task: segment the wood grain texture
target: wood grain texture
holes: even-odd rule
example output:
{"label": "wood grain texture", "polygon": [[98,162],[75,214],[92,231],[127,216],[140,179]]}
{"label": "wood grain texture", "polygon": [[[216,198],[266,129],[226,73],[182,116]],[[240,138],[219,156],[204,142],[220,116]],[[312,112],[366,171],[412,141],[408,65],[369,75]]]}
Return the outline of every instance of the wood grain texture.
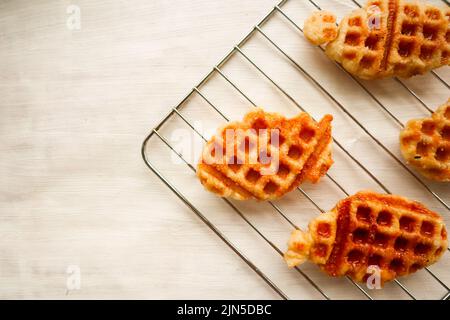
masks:
{"label": "wood grain texture", "polygon": [[[0,5],[0,175],[0,298],[275,298],[273,292],[163,185],[143,164],[139,149],[144,136],[161,118],[211,67],[273,4],[273,0],[255,1],[164,1],[98,1],[3,1]],[[66,267],[79,264],[81,271],[81,290],[66,293]],[[71,31],[66,26],[68,4],[77,4],[81,10],[81,30]]]}
{"label": "wood grain texture", "polygon": [[[274,0],[237,1],[185,0],[126,1],[0,0],[0,298],[252,298],[270,299],[279,297],[166,187],[143,163],[140,153],[141,142],[150,130],[275,4]],[[260,64],[315,117],[332,112],[335,137],[395,192],[420,200],[443,214],[446,221],[450,223],[450,214],[347,118],[332,101],[274,49],[260,34],[245,46],[245,51]],[[159,142],[151,143],[151,153],[157,165],[205,212],[215,221],[230,238],[293,298],[322,298],[302,276],[285,267],[280,257],[218,199],[205,192],[184,164],[174,165],[169,151]],[[297,30],[278,14],[263,29],[295,59],[302,64],[398,157],[398,128],[370,97],[316,48],[308,44]],[[298,108],[265,80],[240,56],[231,59],[224,69],[258,104],[290,116],[298,112]],[[427,114],[419,103],[393,80],[363,83],[402,121]],[[239,206],[283,250],[291,227],[266,204],[246,203]],[[213,77],[203,90],[229,118],[238,119],[250,105],[219,77]],[[352,193],[364,188],[380,189],[352,161],[335,147],[335,163],[330,173]],[[405,81],[430,107],[435,108],[449,97],[449,90],[429,74]],[[334,298],[365,298],[345,279],[329,279],[310,264],[301,268]],[[318,212],[304,197],[292,193],[278,203],[299,226],[304,227]],[[207,130],[224,123],[198,95],[187,102],[182,112],[190,119],[202,119]],[[331,208],[344,194],[326,178],[319,186],[306,185],[305,190],[325,209]],[[436,298],[446,292],[424,271],[405,282],[419,298]],[[299,25],[314,8],[306,0],[290,0],[285,10]],[[335,10],[340,18],[355,6],[350,0],[317,1],[324,9]],[[82,289],[66,292],[67,268],[72,265],[80,266]],[[77,4],[81,11],[81,30],[67,29],[67,6]],[[450,286],[450,259],[447,254],[433,270]],[[393,285],[372,294],[381,298],[409,298]],[[175,117],[161,132],[170,140],[175,129],[187,126]],[[450,186],[430,185],[445,201],[450,202]],[[437,72],[449,83],[450,73],[447,67]],[[194,143],[201,146],[202,142],[197,136]]]}

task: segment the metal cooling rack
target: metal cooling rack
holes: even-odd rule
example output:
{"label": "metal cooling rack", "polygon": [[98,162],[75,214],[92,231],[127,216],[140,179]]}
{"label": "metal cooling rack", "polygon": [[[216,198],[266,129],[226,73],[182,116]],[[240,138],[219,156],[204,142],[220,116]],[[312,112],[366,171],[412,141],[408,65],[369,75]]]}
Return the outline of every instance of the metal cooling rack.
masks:
{"label": "metal cooling rack", "polygon": [[[179,104],[170,111],[145,139],[142,146],[142,156],[146,164],[177,197],[181,200],[241,259],[277,294],[284,299],[290,298],[285,290],[244,253],[240,246],[235,244],[207,215],[204,210],[199,209],[189,197],[178,189],[174,180],[167,177],[155,164],[150,161],[150,155],[153,150],[148,146],[152,140],[156,139],[182,160],[187,170],[194,176],[196,169],[168,140],[160,131],[165,124],[170,120],[177,117],[205,142],[205,137],[188,118],[181,111],[186,102],[195,94],[213,111],[225,121],[230,121],[217,105],[212,102],[203,91],[203,87],[208,83],[213,76],[219,76],[239,95],[251,105],[258,106],[231,77],[226,75],[223,68],[233,56],[239,55],[253,67],[257,73],[301,111],[308,112],[282,85],[264,71],[262,66],[242,50],[245,45],[255,35],[262,36],[273,49],[278,52],[280,58],[285,59],[290,62],[299,73],[309,81],[361,130],[373,142],[418,183],[423,192],[429,193],[444,209],[445,214],[450,214],[450,205],[434,189],[401,161],[380,139],[375,137],[352,113],[349,109],[296,60],[280,47],[274,39],[262,29],[276,13],[289,24],[301,35],[304,31],[283,9],[288,0],[283,0],[278,4],[212,69],[182,100]],[[234,203],[227,199],[220,199],[261,239],[279,255],[283,255],[282,250]],[[405,125],[383,102],[368,88],[367,84],[351,75],[336,63],[337,67],[347,74],[351,79],[367,96],[371,100],[401,129]],[[378,186],[387,193],[391,193],[390,189],[366,166],[335,137],[334,144],[341,151]],[[316,290],[319,295],[326,299],[331,299],[330,295],[316,276],[311,276],[309,270],[304,270],[303,266],[295,268],[295,272],[307,282],[311,290]],[[432,108],[403,80],[393,79],[426,110],[432,113]],[[432,297],[448,300],[450,296],[450,290],[445,281],[429,268],[422,272],[427,272],[432,280],[442,287],[444,295],[439,297]],[[299,228],[279,205],[273,202],[268,202],[278,216],[294,228]],[[298,191],[319,213],[325,211],[309,192],[299,186]],[[374,293],[347,277],[348,282],[364,297],[368,299],[374,299]],[[394,282],[407,298],[414,299],[418,298],[401,279]],[[328,173],[327,178],[345,195],[350,195],[346,188]],[[449,90],[450,86],[439,74],[433,71],[431,75]],[[320,6],[313,0],[308,0],[313,9],[322,10]],[[361,6],[356,0],[351,0],[355,6]],[[323,52],[323,47],[317,47]],[[442,0],[448,5],[448,1]]]}

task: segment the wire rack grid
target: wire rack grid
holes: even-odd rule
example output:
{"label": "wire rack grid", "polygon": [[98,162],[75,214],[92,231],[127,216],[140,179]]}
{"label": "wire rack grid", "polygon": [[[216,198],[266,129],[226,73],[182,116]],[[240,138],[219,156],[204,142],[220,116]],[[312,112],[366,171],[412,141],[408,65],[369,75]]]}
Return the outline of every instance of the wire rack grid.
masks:
{"label": "wire rack grid", "polygon": [[[450,189],[424,180],[401,160],[392,133],[402,128],[406,119],[412,116],[428,116],[439,102],[448,99],[448,73],[438,70],[417,81],[394,79],[385,83],[372,83],[360,80],[347,73],[339,64],[331,62],[324,56],[322,47],[312,47],[304,42],[300,22],[312,11],[331,8],[344,13],[361,5],[354,0],[328,1],[324,5],[312,0],[306,1],[283,0],[272,8],[270,12],[181,100],[144,139],[141,152],[145,163],[177,197],[185,203],[219,238],[281,298],[337,299],[341,298],[372,299],[450,299],[449,259],[446,254],[440,263],[410,277],[396,280],[381,290],[371,290],[349,278],[332,280],[307,264],[289,271],[280,261],[290,229],[304,227],[309,219],[333,205],[337,200],[361,188],[370,188],[388,193],[406,191],[406,195],[418,198],[443,215],[446,221],[450,221]],[[196,192],[199,184],[195,179],[195,160],[208,136],[203,125],[211,129],[235,116],[240,119],[248,108],[257,106],[262,103],[273,104],[275,111],[285,107],[287,113],[308,112],[315,118],[328,111],[340,122],[334,128],[335,159],[336,163],[318,186],[300,186],[283,200],[274,202],[242,204],[228,199],[220,199],[205,192]],[[173,138],[182,126],[192,134],[186,142],[186,136]],[[192,144],[199,146],[193,156],[189,155],[183,147]],[[412,107],[399,110],[392,106],[398,102]],[[251,230],[251,239],[246,239],[242,230]],[[437,88],[439,95],[428,94],[430,88]],[[374,160],[368,157],[375,152],[381,157]],[[380,122],[387,126],[379,132]],[[258,248],[254,248],[254,240],[259,242]],[[305,45],[297,50],[301,41]],[[156,154],[158,159],[149,159]]]}

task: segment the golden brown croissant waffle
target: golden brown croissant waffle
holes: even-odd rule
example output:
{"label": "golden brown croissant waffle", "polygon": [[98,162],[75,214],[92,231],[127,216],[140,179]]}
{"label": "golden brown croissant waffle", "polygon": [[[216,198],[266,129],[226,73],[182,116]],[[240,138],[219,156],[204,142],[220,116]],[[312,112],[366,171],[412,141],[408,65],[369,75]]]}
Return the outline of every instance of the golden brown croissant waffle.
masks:
{"label": "golden brown croissant waffle", "polygon": [[342,276],[347,275],[357,281],[364,281],[368,278],[368,266],[377,266],[380,271],[381,283],[392,280],[398,276],[408,275],[437,261],[446,250],[448,245],[446,229],[441,217],[436,213],[429,210],[421,204],[399,196],[380,194],[370,191],[362,191],[341,201],[329,212],[321,214],[309,224],[308,232],[297,230],[293,232],[288,244],[288,250],[284,256],[288,266],[293,267],[309,260],[319,265],[323,271],[332,276]]}
{"label": "golden brown croissant waffle", "polygon": [[[333,38],[306,36],[315,44],[322,44],[329,41],[326,47],[326,54],[332,59],[340,63],[349,73],[364,79],[374,79],[397,76],[408,77],[426,72],[450,63],[450,31],[449,27],[450,15],[450,7],[440,8],[418,1],[409,2],[402,0],[371,0],[362,8],[354,11],[340,22],[337,38]],[[329,23],[324,23],[317,19],[312,20],[307,19],[304,30],[318,30],[329,29]]]}
{"label": "golden brown croissant waffle", "polygon": [[197,175],[205,188],[223,197],[229,197],[240,200],[252,199],[265,200],[276,199],[295,188],[305,180],[315,183],[325,174],[333,162],[331,156],[331,115],[325,115],[322,120],[318,123],[305,113],[301,113],[294,118],[288,119],[277,113],[269,113],[257,108],[246,115],[242,122],[231,122],[219,129],[216,135],[209,140],[203,150],[197,170]]}
{"label": "golden brown croissant waffle", "polygon": [[400,134],[400,148],[403,155],[407,162],[413,166],[422,174],[426,177],[433,180],[445,182],[450,182],[450,98],[447,103],[438,108],[430,118],[410,120]]}

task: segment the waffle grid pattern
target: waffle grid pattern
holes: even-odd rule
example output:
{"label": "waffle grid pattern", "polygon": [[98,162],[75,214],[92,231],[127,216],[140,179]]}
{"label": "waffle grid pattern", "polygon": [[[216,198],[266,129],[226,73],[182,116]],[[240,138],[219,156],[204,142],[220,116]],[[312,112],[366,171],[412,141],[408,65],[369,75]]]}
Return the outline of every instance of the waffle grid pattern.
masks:
{"label": "waffle grid pattern", "polygon": [[422,119],[410,120],[406,125],[400,136],[401,151],[406,160],[428,178],[439,181],[450,181],[450,98],[446,104],[438,108],[431,117]]}
{"label": "waffle grid pattern", "polygon": [[[310,223],[309,232],[312,239],[310,246],[309,259],[320,266],[324,271],[333,276],[341,276],[348,275],[358,282],[366,281],[368,276],[367,270],[368,266],[376,266],[380,268],[382,282],[390,281],[399,276],[407,275],[425,267],[437,261],[447,248],[447,232],[440,216],[417,203],[398,196],[377,194],[370,191],[364,191],[343,200],[330,212],[321,215]],[[295,240],[290,242],[289,251],[300,252],[305,244]],[[290,239],[300,239],[294,232]],[[290,252],[291,257],[296,256]]]}
{"label": "waffle grid pattern", "polygon": [[[300,27],[296,25],[295,21],[285,9],[285,4],[291,1],[281,0],[278,5],[272,8],[262,20],[257,23],[258,29],[252,29],[223,59],[219,61],[209,73],[197,83],[193,90],[162,119],[145,138],[142,147],[142,157],[148,168],[187,206],[226,244],[250,267],[274,292],[284,299],[289,299],[291,295],[287,295],[277,278],[262,271],[260,264],[247,258],[241,247],[235,246],[232,240],[224,237],[220,226],[210,219],[206,212],[200,209],[187,194],[176,188],[177,179],[169,176],[163,169],[158,167],[154,161],[150,159],[150,155],[159,152],[149,143],[153,141],[161,141],[182,159],[183,155],[174,150],[172,145],[166,141],[160,130],[168,120],[179,117],[192,128],[192,124],[179,113],[185,106],[185,100],[200,91],[204,85],[210,81],[210,75],[215,72],[237,89],[238,93],[251,102],[247,97],[247,92],[242,90],[228,75],[223,73],[223,69],[230,57],[241,53],[248,39],[261,32],[259,28],[263,28],[267,21],[271,21],[277,13],[289,24],[301,31]],[[336,294],[332,291],[319,279],[310,277],[309,271],[298,270],[300,278],[308,280],[311,285],[310,290],[319,294],[326,299],[340,299],[343,294],[351,293],[344,288]],[[361,292],[367,299],[384,299],[393,295],[402,299],[402,294],[397,295],[390,287],[380,291],[366,291],[363,286],[355,285],[353,290]],[[425,298],[409,284],[417,283],[416,279],[406,285],[397,281],[398,287],[394,285],[394,289],[399,288],[405,296],[415,299]],[[245,223],[262,235],[260,240],[273,247],[274,253],[278,254],[280,248],[271,243],[266,233],[261,231],[259,227],[247,219],[243,219]],[[438,276],[433,275],[438,282],[445,288],[446,292],[442,297],[440,292],[427,292],[427,297],[439,297],[444,300],[450,297],[448,289]],[[233,206],[231,202],[225,201],[229,207],[231,213],[236,210],[239,214],[246,214],[240,209]],[[254,62],[250,57],[249,61],[257,67],[264,67]],[[444,83],[437,73],[431,74],[440,81]],[[315,205],[315,201],[306,194],[308,200]],[[187,170],[196,170],[188,163]],[[279,52],[285,54],[282,48],[278,48]],[[409,88],[405,87],[413,96],[414,94]],[[275,81],[274,86],[278,88],[279,84]],[[329,94],[328,90],[322,89],[324,93]],[[306,73],[307,76],[314,80],[312,76]],[[297,42],[297,37],[292,39]],[[275,38],[269,37],[270,41]],[[380,107],[384,106],[379,102]],[[420,97],[416,97],[420,102]],[[206,102],[208,101],[201,95]],[[268,77],[269,80],[274,80]]]}
{"label": "waffle grid pattern", "polygon": [[364,8],[356,10],[342,21],[337,39],[327,45],[326,52],[333,59],[341,63],[348,71],[365,79],[371,79],[395,76],[410,77],[450,63],[450,30],[449,26],[450,18],[450,9],[444,9],[417,2],[408,2],[396,0],[375,0],[368,2]]}
{"label": "waffle grid pattern", "polygon": [[[304,179],[316,183],[332,164],[330,147],[331,141],[331,116],[327,115],[318,124],[305,112],[292,119],[287,119],[277,113],[265,113],[261,108],[247,114],[242,122],[232,122],[221,128],[218,132],[206,145],[198,166],[198,175],[203,185],[209,190],[225,197],[230,197],[241,200],[252,198],[260,200],[265,200],[277,198],[297,187]],[[272,143],[271,137],[278,136],[278,143]],[[217,157],[215,150],[223,150]],[[227,131],[232,132],[231,139],[227,135]],[[231,149],[235,152],[226,152]]]}

